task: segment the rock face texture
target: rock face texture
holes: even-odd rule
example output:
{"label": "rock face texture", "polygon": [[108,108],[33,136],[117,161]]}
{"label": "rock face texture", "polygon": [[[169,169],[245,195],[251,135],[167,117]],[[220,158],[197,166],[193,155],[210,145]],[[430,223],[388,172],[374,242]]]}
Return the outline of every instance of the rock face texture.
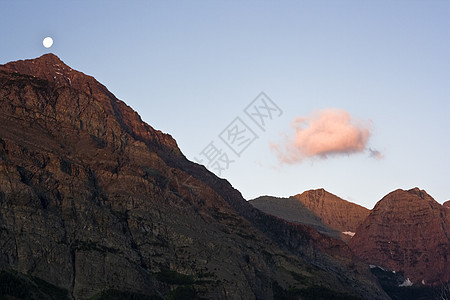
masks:
{"label": "rock face texture", "polygon": [[450,209],[450,200],[448,201],[447,201],[443,203],[443,207],[448,208],[446,209]]}
{"label": "rock face texture", "polygon": [[9,63],[0,67],[0,264],[1,276],[13,282],[25,277],[30,287],[30,278],[38,278],[66,291],[69,299],[85,299],[103,293],[134,293],[163,298],[180,295],[213,299],[265,299],[295,297],[318,298],[331,294],[344,299],[360,298],[383,299],[387,298],[365,264],[355,257],[345,243],[322,234],[309,226],[289,223],[256,210],[226,181],[218,178],[203,167],[187,160],[178,148],[174,139],[142,122],[138,114],[112,94],[93,78],[68,67],[56,55],[48,54],[36,59]]}
{"label": "rock face texture", "polygon": [[380,201],[376,205],[370,214],[356,232],[355,236],[350,240],[349,245],[355,254],[369,263],[397,271],[402,271],[413,284],[423,282],[430,285],[438,285],[450,281],[450,211],[442,206],[424,191],[415,188],[410,190],[397,190],[387,195]]}

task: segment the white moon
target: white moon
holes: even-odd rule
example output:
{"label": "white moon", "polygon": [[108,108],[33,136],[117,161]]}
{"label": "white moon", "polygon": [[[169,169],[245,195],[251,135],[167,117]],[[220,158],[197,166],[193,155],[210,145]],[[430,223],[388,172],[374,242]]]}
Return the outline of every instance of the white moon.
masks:
{"label": "white moon", "polygon": [[43,46],[46,48],[50,48],[53,44],[53,39],[51,37],[47,37],[45,38],[44,38],[43,42]]}

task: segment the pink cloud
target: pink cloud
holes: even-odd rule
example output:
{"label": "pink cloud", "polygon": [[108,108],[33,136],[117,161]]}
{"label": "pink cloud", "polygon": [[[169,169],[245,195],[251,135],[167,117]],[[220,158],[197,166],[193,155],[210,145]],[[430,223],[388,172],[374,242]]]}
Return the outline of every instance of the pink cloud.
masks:
{"label": "pink cloud", "polygon": [[368,141],[371,135],[370,122],[366,121],[365,122],[356,120],[345,110],[333,109],[327,109],[316,112],[308,117],[296,117],[291,124],[295,131],[295,135],[294,139],[287,137],[283,144],[271,144],[270,146],[276,153],[281,162],[290,164],[301,162],[303,159],[313,157],[326,158],[330,155],[351,154],[365,151],[367,146]]}

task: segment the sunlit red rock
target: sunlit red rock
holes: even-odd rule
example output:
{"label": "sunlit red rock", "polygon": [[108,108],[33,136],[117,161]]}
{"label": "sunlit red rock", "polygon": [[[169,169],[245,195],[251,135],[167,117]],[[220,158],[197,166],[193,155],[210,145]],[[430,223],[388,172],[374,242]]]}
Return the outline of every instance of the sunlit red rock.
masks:
{"label": "sunlit red rock", "polygon": [[422,190],[415,188],[410,190],[397,190],[386,195],[383,199],[379,201],[369,215],[356,232],[355,236],[350,240],[349,245],[354,253],[368,263],[381,266],[391,270],[404,272],[405,276],[410,279],[412,283],[423,283],[431,285],[437,285],[450,281],[450,211],[435,201],[432,197]]}

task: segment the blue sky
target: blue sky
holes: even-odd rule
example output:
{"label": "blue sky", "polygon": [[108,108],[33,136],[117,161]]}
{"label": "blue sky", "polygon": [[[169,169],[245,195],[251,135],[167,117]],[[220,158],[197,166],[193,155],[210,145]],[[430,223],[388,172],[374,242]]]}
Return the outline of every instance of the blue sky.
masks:
{"label": "blue sky", "polygon": [[[441,203],[450,199],[450,136],[450,1],[199,1],[2,1],[0,62],[37,57],[51,51],[71,67],[93,76],[108,87],[116,96],[138,111],[144,120],[155,128],[171,134],[189,159],[194,160],[212,142],[234,161],[220,176],[226,178],[248,199],[262,195],[289,196],[314,188],[323,188],[346,199],[370,208],[387,193],[398,188],[407,189],[417,186],[425,190]],[[370,123],[370,136],[365,150],[355,153],[344,153],[323,157],[313,156],[292,164],[281,164],[270,145],[294,138],[295,132],[290,125],[293,120],[326,109],[339,109],[347,112],[356,121]],[[237,157],[218,136],[237,116],[259,136]],[[263,92],[283,111],[267,122],[263,132],[243,111],[258,95]],[[385,156],[382,160],[372,159],[367,148],[377,149]],[[47,36],[53,37],[54,45],[49,49],[42,47],[42,39]]]}

